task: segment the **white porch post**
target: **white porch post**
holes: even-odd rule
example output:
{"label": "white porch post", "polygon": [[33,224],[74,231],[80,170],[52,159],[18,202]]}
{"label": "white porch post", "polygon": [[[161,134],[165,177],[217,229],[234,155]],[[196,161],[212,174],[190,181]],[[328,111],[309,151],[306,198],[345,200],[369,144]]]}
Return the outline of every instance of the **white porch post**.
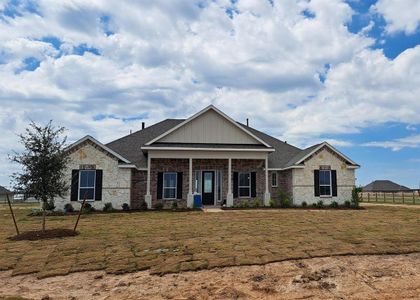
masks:
{"label": "white porch post", "polygon": [[145,199],[146,204],[149,209],[152,207],[152,200],[150,192],[150,177],[151,163],[151,159],[150,155],[148,155],[147,170],[147,183]]}
{"label": "white porch post", "polygon": [[193,179],[192,162],[192,158],[189,158],[189,189],[187,197],[187,207],[192,208],[193,208],[194,204],[193,193],[192,194]]}
{"label": "white porch post", "polygon": [[233,205],[233,201],[232,184],[232,160],[230,157],[228,160],[228,190],[226,204],[227,207],[232,207]]}
{"label": "white porch post", "polygon": [[269,191],[269,186],[268,169],[268,156],[265,160],[265,187],[264,200],[264,204],[265,206],[269,206],[270,204],[271,195]]}

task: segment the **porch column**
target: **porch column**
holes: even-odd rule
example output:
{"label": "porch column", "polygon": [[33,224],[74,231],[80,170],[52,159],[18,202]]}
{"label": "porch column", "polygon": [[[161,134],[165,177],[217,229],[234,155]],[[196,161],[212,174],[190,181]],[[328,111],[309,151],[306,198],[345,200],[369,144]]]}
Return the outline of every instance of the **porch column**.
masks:
{"label": "porch column", "polygon": [[269,191],[269,184],[268,167],[268,156],[265,160],[265,187],[264,200],[264,204],[265,206],[269,206],[270,204],[271,195]]}
{"label": "porch column", "polygon": [[147,168],[147,183],[146,190],[145,201],[149,209],[152,208],[152,200],[150,192],[150,177],[151,163],[151,159],[150,155],[148,155]]}
{"label": "porch column", "polygon": [[189,158],[189,189],[187,197],[187,207],[192,208],[193,208],[194,204],[193,193],[192,194],[193,188],[192,190],[193,183],[193,179],[192,162],[192,158]]}
{"label": "porch column", "polygon": [[232,160],[230,157],[228,160],[228,190],[226,204],[227,207],[232,207],[233,205],[233,201],[232,184],[232,170],[231,163],[232,165]]}

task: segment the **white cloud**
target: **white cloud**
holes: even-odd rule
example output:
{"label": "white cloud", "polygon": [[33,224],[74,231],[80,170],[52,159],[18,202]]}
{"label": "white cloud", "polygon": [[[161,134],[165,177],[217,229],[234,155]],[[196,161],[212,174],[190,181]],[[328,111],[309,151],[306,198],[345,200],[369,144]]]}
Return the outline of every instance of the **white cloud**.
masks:
{"label": "white cloud", "polygon": [[377,147],[388,148],[392,150],[393,151],[398,151],[404,148],[420,148],[420,134],[418,135],[414,135],[389,141],[375,141],[369,142],[364,144],[364,146],[373,147]]}
{"label": "white cloud", "polygon": [[[250,117],[251,125],[302,147],[323,140],[325,135],[357,132],[370,125],[393,121],[415,125],[420,123],[419,111],[420,79],[420,47],[407,50],[393,60],[387,59],[381,51],[368,48],[376,41],[366,36],[367,28],[356,34],[350,33],[345,26],[354,13],[348,4],[339,0],[321,0],[275,1],[273,6],[267,1],[241,0],[234,4],[227,0],[201,1],[201,7],[194,1],[92,1],[75,0],[67,1],[44,0],[37,2],[39,15],[23,10],[14,18],[4,16],[0,20],[0,126],[4,147],[0,148],[1,166],[0,183],[7,183],[6,174],[12,169],[5,159],[7,153],[19,147],[15,134],[21,132],[30,119],[44,123],[51,119],[68,128],[69,140],[75,140],[88,133],[105,142],[139,128],[142,120],[150,124],[169,117],[186,117],[212,102],[240,122]],[[35,71],[15,72],[23,67],[24,58],[33,57],[42,62]],[[73,48],[82,44],[98,49],[100,56],[87,52],[82,55],[73,55]],[[55,37],[61,41],[59,49],[41,39],[46,37]],[[346,146],[351,144],[341,139],[328,139],[335,145]],[[309,19],[302,13],[309,10],[315,17]],[[235,11],[231,19],[226,12],[226,8]],[[108,25],[105,33],[103,21],[105,15]],[[319,79],[320,73],[325,79],[324,83]]]}
{"label": "white cloud", "polygon": [[380,0],[373,6],[373,11],[374,11],[382,15],[387,23],[386,29],[388,33],[394,33],[399,31],[403,31],[407,34],[412,34],[416,31],[420,24],[420,1],[416,0]]}

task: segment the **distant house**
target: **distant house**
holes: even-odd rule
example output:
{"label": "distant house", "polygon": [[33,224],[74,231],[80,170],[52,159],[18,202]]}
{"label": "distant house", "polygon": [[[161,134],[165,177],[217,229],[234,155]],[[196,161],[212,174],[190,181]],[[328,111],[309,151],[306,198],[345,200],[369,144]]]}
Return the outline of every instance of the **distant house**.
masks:
{"label": "distant house", "polygon": [[[9,190],[1,186],[0,187],[0,203],[2,202],[6,202],[6,194],[12,194]],[[13,197],[9,196],[11,199],[11,201]]]}
{"label": "distant house", "polygon": [[376,180],[362,188],[363,192],[394,192],[411,191],[411,189],[407,187],[398,184],[389,180]]}

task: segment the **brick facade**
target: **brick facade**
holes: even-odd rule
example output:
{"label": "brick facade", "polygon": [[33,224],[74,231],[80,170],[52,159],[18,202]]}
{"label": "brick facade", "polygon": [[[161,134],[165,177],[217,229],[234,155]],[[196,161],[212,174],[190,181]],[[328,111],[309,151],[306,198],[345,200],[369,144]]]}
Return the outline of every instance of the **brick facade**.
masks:
{"label": "brick facade", "polygon": [[[270,171],[269,174],[269,179],[271,198],[277,200],[279,199],[279,195],[280,189],[288,194],[290,198],[292,198],[293,190],[293,183],[292,170],[287,170],[283,171]],[[276,187],[272,187],[272,177],[271,177],[273,172],[277,172],[278,186]]]}
{"label": "brick facade", "polygon": [[[173,202],[176,201],[179,207],[186,207],[187,203],[186,201],[189,188],[189,159],[151,159],[151,180],[150,184],[152,201],[152,207],[159,203],[163,203],[165,208],[171,207]],[[232,159],[232,177],[234,172],[256,172],[256,198],[234,198],[234,206],[245,201],[254,201],[258,198],[262,205],[265,189],[265,183],[264,160],[238,159]],[[182,199],[172,200],[157,200],[157,180],[159,172],[183,172],[183,182]],[[217,171],[221,171],[222,177],[222,183],[221,194],[222,200],[215,205],[221,205],[226,199],[228,188],[228,159],[193,159],[193,185],[195,171],[212,170]],[[144,199],[146,192],[146,181],[147,175],[146,171],[134,171],[131,196],[131,204],[133,208],[137,207]],[[232,189],[233,187],[233,178],[232,180]]]}
{"label": "brick facade", "polygon": [[133,209],[139,209],[141,206],[142,202],[144,202],[144,197],[146,193],[146,189],[147,171],[141,171],[134,169],[133,168],[131,177],[132,179],[131,185],[130,200],[130,207]]}

